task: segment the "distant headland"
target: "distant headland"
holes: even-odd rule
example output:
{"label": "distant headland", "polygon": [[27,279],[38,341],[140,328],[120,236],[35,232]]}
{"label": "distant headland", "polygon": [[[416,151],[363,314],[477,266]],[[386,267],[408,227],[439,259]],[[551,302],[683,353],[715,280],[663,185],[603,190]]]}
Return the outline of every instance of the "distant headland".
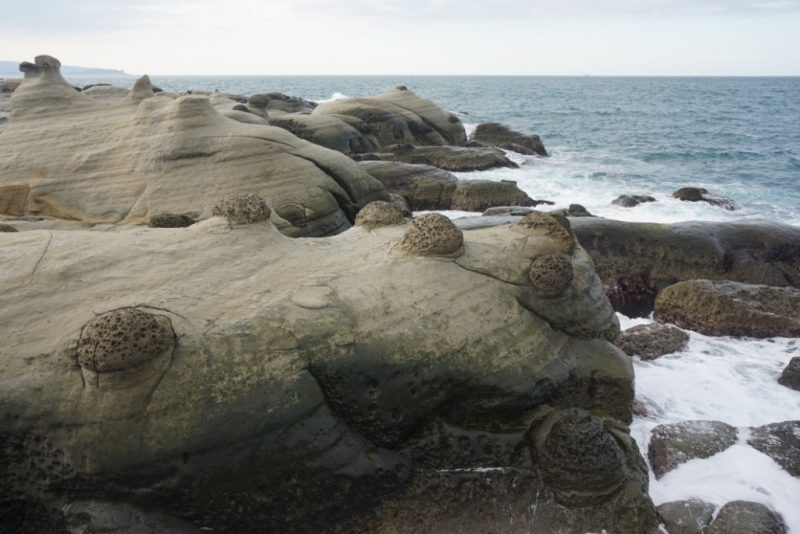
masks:
{"label": "distant headland", "polygon": [[[62,75],[73,76],[133,76],[127,73],[122,70],[73,66],[61,66]],[[20,61],[0,61],[0,77],[17,77],[21,76],[19,69]]]}

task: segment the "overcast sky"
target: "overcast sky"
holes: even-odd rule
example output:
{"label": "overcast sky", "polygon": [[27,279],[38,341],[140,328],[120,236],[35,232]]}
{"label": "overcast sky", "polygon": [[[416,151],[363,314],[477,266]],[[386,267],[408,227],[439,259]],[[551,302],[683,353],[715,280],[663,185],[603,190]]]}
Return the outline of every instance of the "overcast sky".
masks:
{"label": "overcast sky", "polygon": [[323,74],[637,75],[800,75],[800,1],[694,0],[292,0],[170,1],[166,0],[28,0],[5,2],[0,11],[0,60],[32,60],[35,55],[50,54],[70,65],[122,69],[128,73],[222,75]]}

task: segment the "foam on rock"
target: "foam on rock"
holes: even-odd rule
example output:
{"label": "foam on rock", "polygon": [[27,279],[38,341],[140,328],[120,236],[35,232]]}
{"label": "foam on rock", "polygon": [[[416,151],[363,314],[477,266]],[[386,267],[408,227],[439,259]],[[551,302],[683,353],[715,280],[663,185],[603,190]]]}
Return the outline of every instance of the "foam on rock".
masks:
{"label": "foam on rock", "polygon": [[86,325],[82,331],[78,345],[78,361],[81,367],[100,373],[134,369],[164,353],[173,351],[175,335],[169,320],[163,316],[151,314],[134,308],[125,308],[107,313]]}
{"label": "foam on rock", "polygon": [[404,224],[405,220],[400,210],[394,203],[382,201],[375,201],[362,208],[357,215],[355,221],[355,226],[361,226],[370,228],[374,227],[389,226]]}
{"label": "foam on rock", "polygon": [[245,225],[258,223],[268,221],[271,213],[264,198],[251,193],[245,194],[226,196],[212,209],[212,216],[219,216],[227,218],[230,223],[236,225]]}
{"label": "foam on rock", "polygon": [[463,232],[447,217],[438,213],[429,213],[413,219],[397,247],[399,251],[412,256],[451,256],[462,250],[463,244]]}

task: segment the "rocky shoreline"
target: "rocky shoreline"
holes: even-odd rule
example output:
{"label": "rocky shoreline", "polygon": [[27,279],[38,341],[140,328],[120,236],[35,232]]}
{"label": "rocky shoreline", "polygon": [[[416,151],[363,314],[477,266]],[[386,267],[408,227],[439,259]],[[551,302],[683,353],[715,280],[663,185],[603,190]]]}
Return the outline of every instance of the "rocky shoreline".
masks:
{"label": "rocky shoreline", "polygon": [[[718,511],[702,502],[654,504],[648,495],[649,473],[663,474],[682,462],[723,452],[738,431],[714,422],[691,421],[656,431],[646,459],[628,430],[636,408],[632,356],[652,359],[680,350],[686,334],[673,326],[621,333],[616,313],[644,316],[713,335],[794,336],[800,335],[800,228],[768,222],[641,224],[596,218],[578,206],[549,213],[511,181],[459,180],[450,173],[515,166],[505,151],[548,157],[540,138],[488,122],[468,137],[459,118],[402,86],[374,97],[316,103],[274,92],[245,96],[197,91],[179,95],[153,87],[146,75],[129,92],[108,85],[76,89],[60,76],[58,59],[43,55],[21,66],[23,83],[8,83],[0,119],[0,331],[5,341],[0,354],[0,532],[74,533],[305,532],[660,532],[786,532],[781,515],[757,503],[731,502]],[[753,429],[749,443],[796,476],[797,420]],[[454,222],[437,213],[410,218],[410,211],[439,209],[490,212]],[[700,190],[681,196],[735,210],[731,200]],[[787,361],[787,377],[774,387],[794,387],[797,366]]]}

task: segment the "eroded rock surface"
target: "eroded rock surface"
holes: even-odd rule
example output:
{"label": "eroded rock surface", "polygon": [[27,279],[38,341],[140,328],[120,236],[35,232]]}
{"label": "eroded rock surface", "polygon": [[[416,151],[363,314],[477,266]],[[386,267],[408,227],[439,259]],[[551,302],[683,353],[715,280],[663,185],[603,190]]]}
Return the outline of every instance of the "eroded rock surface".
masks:
{"label": "eroded rock surface", "polygon": [[800,421],[788,421],[769,424],[753,429],[751,436],[748,440],[748,444],[763,453],[768,455],[774,460],[792,476],[800,478]]}
{"label": "eroded rock surface", "polygon": [[787,534],[787,528],[780,514],[776,513],[762,504],[748,501],[732,501],[722,507],[708,530],[708,534]]}
{"label": "eroded rock surface", "polygon": [[623,331],[614,343],[630,356],[638,356],[643,360],[652,360],[664,355],[682,351],[686,348],[689,340],[688,334],[675,327],[653,323],[653,324],[638,325]]}
{"label": "eroded rock surface", "polygon": [[400,209],[392,202],[375,201],[369,204],[359,212],[356,218],[355,226],[362,226],[370,228],[403,224],[406,222]]}
{"label": "eroded rock surface", "polygon": [[512,130],[508,127],[499,123],[493,122],[479,124],[469,137],[469,139],[493,146],[527,155],[531,155],[548,156],[539,135],[527,135]]}
{"label": "eroded rock surface", "polygon": [[707,503],[696,499],[692,500],[674,501],[662,504],[657,507],[658,512],[669,534],[706,534],[713,518],[713,514],[716,508],[713,504]]}
{"label": "eroded rock surface", "polygon": [[734,427],[718,421],[686,421],[681,423],[667,424],[662,424],[653,429],[648,451],[648,459],[657,479],[661,477],[681,464],[693,459],[705,459],[724,451],[736,442],[738,432]]}

